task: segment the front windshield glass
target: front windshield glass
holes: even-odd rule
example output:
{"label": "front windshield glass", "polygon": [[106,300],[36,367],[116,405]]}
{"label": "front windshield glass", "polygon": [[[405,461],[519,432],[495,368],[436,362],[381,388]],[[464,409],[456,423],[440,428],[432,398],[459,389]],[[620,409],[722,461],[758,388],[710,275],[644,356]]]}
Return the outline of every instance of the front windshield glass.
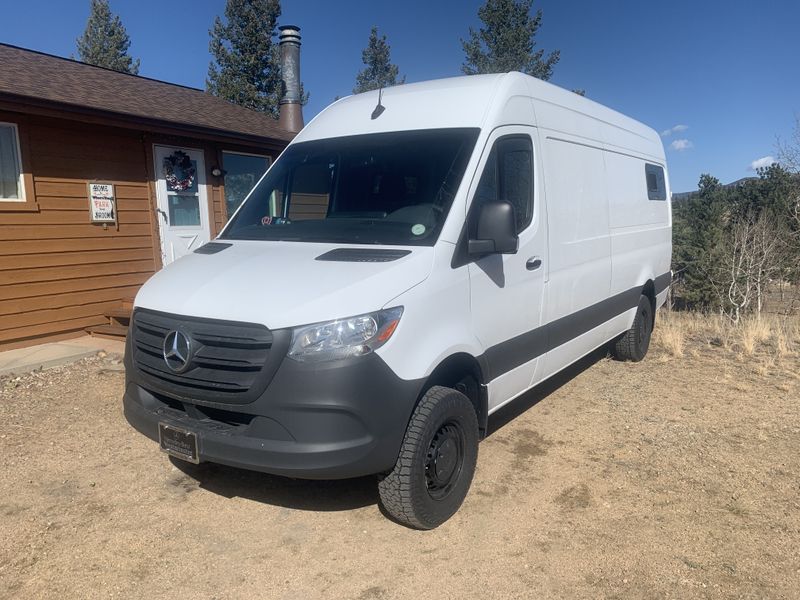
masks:
{"label": "front windshield glass", "polygon": [[478,129],[443,129],[361,135],[305,142],[290,146],[254,190],[222,234],[223,239],[269,240],[360,244],[413,245],[434,245],[463,175],[478,134]]}

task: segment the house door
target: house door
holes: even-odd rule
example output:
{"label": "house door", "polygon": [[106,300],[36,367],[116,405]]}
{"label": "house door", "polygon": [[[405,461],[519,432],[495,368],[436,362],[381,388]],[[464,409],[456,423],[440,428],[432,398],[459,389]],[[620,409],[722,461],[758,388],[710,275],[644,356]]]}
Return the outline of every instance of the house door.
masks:
{"label": "house door", "polygon": [[211,235],[208,206],[207,190],[205,182],[205,168],[202,151],[173,147],[155,146],[154,150],[157,196],[157,205],[162,257],[164,267],[184,255],[193,251],[210,240]]}

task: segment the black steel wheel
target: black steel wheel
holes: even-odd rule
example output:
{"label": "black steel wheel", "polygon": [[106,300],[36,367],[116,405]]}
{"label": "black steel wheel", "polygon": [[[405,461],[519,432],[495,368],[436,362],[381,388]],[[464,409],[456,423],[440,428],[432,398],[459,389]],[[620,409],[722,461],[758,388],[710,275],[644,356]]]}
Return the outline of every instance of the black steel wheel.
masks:
{"label": "black steel wheel", "polygon": [[469,489],[475,471],[479,438],[477,416],[470,400],[458,391],[438,386],[428,390],[413,413],[394,469],[379,480],[379,489],[382,506],[389,515],[401,523],[417,529],[432,529],[445,522],[459,509]]}
{"label": "black steel wheel", "polygon": [[654,322],[653,304],[648,296],[641,295],[632,327],[620,338],[616,342],[612,348],[612,354],[619,360],[627,360],[635,362],[641,361],[645,356],[649,348]]}
{"label": "black steel wheel", "polygon": [[436,500],[441,500],[451,493],[460,476],[463,467],[465,451],[465,436],[457,421],[449,421],[441,426],[432,439],[426,455],[425,469],[426,485],[429,495]]}

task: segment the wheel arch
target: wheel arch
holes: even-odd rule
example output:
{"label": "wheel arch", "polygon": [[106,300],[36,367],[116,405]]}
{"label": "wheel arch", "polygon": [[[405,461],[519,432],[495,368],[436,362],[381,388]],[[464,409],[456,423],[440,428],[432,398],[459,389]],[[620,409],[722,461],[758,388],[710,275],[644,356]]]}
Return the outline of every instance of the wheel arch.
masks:
{"label": "wheel arch", "polygon": [[427,378],[419,396],[417,404],[431,387],[441,386],[455,389],[469,398],[476,412],[481,440],[486,436],[488,424],[488,392],[485,379],[486,370],[479,359],[467,353],[461,352],[450,355],[440,362]]}
{"label": "wheel arch", "polygon": [[651,309],[652,320],[654,322],[655,318],[656,306],[656,300],[655,285],[654,280],[651,278],[647,280],[642,288],[641,294],[648,298],[650,302],[652,311]]}

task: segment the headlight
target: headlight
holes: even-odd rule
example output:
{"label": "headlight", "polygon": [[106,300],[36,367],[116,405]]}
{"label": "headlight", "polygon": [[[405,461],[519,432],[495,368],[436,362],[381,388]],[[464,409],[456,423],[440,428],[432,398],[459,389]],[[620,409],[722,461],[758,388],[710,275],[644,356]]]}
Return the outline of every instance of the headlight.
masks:
{"label": "headlight", "polygon": [[403,307],[395,307],[373,313],[322,323],[298,327],[293,330],[292,340],[288,353],[289,357],[302,362],[319,362],[368,354],[381,346],[388,341],[396,329],[403,311]]}

